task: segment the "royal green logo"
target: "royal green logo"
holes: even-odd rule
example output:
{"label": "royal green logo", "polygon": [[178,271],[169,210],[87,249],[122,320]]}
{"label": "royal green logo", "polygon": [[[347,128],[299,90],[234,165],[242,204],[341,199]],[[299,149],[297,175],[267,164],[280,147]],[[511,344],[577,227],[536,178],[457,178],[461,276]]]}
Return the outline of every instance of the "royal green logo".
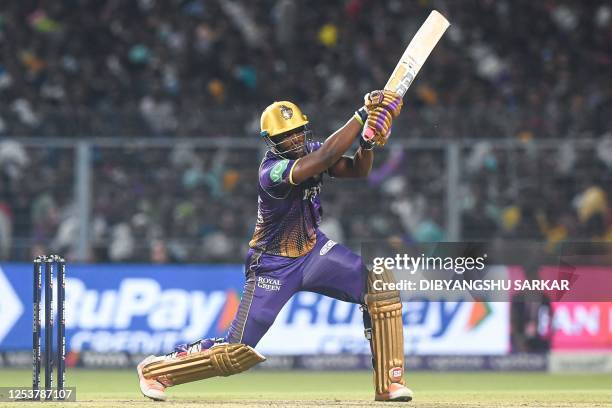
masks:
{"label": "royal green logo", "polygon": [[287,167],[289,162],[289,160],[285,159],[275,164],[270,173],[270,177],[273,182],[279,182],[282,178],[283,173]]}

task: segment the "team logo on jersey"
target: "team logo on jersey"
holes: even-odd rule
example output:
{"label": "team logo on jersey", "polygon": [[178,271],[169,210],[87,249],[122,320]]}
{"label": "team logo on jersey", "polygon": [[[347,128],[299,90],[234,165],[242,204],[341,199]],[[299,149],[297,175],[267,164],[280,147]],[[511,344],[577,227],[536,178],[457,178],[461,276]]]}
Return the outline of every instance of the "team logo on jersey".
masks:
{"label": "team logo on jersey", "polygon": [[329,252],[336,244],[336,242],[330,239],[331,240],[328,240],[320,250],[320,255],[322,256]]}
{"label": "team logo on jersey", "polygon": [[293,115],[293,111],[291,108],[284,105],[281,105],[280,108],[281,115],[285,120],[289,120],[291,119]]}

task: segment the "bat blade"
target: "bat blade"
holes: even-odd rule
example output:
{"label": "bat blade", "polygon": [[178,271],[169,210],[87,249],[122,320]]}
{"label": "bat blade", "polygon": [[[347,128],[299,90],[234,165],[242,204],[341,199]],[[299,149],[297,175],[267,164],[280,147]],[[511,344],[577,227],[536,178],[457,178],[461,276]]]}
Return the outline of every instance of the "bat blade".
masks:
{"label": "bat blade", "polygon": [[450,24],[446,18],[436,10],[433,10],[412,39],[398,63],[384,88],[384,89],[393,91],[404,96],[414,79],[432,51]]}

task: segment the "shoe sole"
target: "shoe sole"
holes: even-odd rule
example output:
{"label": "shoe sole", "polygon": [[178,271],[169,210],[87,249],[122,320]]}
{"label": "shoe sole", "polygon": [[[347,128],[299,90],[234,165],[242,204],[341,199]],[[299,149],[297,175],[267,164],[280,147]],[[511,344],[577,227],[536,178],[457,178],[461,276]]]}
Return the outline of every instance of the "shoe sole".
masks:
{"label": "shoe sole", "polygon": [[388,396],[376,395],[375,401],[386,402],[408,402],[412,401],[413,397],[412,390],[405,388],[395,393],[391,392]]}
{"label": "shoe sole", "polygon": [[412,397],[410,396],[402,396],[392,399],[386,400],[386,402],[408,402],[412,401]]}

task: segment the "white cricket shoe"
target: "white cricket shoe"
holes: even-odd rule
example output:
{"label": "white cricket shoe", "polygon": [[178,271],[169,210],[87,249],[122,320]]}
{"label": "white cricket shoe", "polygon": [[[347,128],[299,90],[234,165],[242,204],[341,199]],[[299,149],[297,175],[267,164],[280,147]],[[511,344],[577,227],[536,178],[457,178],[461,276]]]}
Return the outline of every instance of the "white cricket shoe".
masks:
{"label": "white cricket shoe", "polygon": [[140,362],[137,367],[137,371],[139,379],[139,383],[140,389],[143,395],[153,400],[160,401],[165,401],[167,397],[166,398],[165,392],[166,386],[161,383],[155,379],[147,379],[143,377],[142,371],[143,367],[150,363],[157,361],[163,360],[165,357],[158,357],[154,355],[150,355]]}
{"label": "white cricket shoe", "polygon": [[401,384],[397,383],[391,383],[389,386],[388,392],[383,394],[376,394],[375,399],[377,401],[400,402],[407,402],[413,400],[413,394],[412,390]]}

